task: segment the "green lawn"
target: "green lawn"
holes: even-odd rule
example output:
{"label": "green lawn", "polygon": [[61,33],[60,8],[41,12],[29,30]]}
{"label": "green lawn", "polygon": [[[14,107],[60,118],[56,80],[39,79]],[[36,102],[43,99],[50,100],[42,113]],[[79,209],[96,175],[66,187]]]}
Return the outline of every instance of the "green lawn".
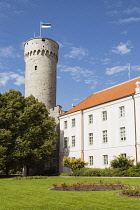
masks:
{"label": "green lawn", "polygon": [[87,181],[91,183],[97,182],[101,179],[105,181],[110,183],[114,182],[119,181],[124,184],[140,185],[140,179],[134,178],[103,178],[71,177],[67,178],[57,177],[49,177],[46,179],[20,180],[4,179],[0,179],[0,210],[24,210],[28,209],[33,210],[75,210],[73,209],[82,210],[113,210],[136,210],[134,209],[140,210],[140,199],[136,198],[132,198],[120,197],[115,195],[116,191],[108,191],[88,192],[84,191],[80,192],[58,191],[51,191],[46,189],[53,186],[51,184],[58,184],[64,183],[71,184],[77,182]]}

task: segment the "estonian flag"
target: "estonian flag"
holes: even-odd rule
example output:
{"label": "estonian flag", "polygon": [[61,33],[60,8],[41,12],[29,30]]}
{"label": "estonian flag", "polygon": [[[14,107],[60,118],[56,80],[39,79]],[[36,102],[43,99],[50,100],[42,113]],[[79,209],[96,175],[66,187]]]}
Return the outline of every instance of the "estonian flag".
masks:
{"label": "estonian flag", "polygon": [[49,23],[41,23],[41,28],[51,28],[51,24]]}

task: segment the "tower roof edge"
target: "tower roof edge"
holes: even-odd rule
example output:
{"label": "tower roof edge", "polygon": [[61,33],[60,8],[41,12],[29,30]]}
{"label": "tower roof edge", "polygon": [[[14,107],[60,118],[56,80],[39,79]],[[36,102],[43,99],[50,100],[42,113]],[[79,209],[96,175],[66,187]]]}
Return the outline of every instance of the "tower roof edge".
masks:
{"label": "tower roof edge", "polygon": [[35,38],[28,39],[24,44],[25,47],[25,44],[31,40],[37,39],[48,40],[55,42],[58,46],[59,48],[59,44],[55,41],[52,39],[45,37],[33,37]]}

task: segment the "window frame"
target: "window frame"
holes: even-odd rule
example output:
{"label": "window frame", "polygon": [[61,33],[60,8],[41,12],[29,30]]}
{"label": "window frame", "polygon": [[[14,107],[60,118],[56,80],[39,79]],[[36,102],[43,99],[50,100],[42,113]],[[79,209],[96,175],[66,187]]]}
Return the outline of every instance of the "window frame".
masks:
{"label": "window frame", "polygon": [[125,127],[120,127],[120,139],[121,141],[125,141],[126,139],[126,131]]}
{"label": "window frame", "polygon": [[93,114],[89,114],[91,115],[88,115],[88,122],[89,124],[93,124]]}
{"label": "window frame", "polygon": [[89,156],[89,166],[93,166],[93,156]]}
{"label": "window frame", "polygon": [[93,145],[93,133],[89,133],[89,145]]}
{"label": "window frame", "polygon": [[119,109],[119,117],[125,117],[125,106],[120,106]]}
{"label": "window frame", "polygon": [[108,134],[107,130],[103,130],[102,133],[102,138],[103,142],[102,140],[103,143],[108,143]]}
{"label": "window frame", "polygon": [[103,155],[103,165],[106,166],[108,165],[108,155]]}
{"label": "window frame", "polygon": [[67,127],[67,120],[65,120],[64,123],[64,129],[67,129],[68,125]]}
{"label": "window frame", "polygon": [[64,149],[68,148],[68,137],[64,137]]}
{"label": "window frame", "polygon": [[102,119],[103,121],[107,121],[107,111],[102,111]]}
{"label": "window frame", "polygon": [[72,121],[72,127],[75,127],[75,118],[73,118]]}
{"label": "window frame", "polygon": [[72,136],[71,139],[72,145],[71,143],[72,147],[75,147],[75,136]]}

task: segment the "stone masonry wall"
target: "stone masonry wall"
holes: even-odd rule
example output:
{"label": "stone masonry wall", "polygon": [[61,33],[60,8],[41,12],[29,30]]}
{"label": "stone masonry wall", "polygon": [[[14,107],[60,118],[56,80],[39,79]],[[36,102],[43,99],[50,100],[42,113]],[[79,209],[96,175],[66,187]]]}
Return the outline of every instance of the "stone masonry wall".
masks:
{"label": "stone masonry wall", "polygon": [[50,39],[41,37],[36,37],[38,38],[34,38],[27,41],[24,46],[25,50],[24,57],[26,64],[25,87],[25,96],[27,97],[31,95],[31,94],[40,101],[42,101],[46,106],[49,109],[56,106],[56,67],[58,59],[58,51],[59,45],[54,41]]}

